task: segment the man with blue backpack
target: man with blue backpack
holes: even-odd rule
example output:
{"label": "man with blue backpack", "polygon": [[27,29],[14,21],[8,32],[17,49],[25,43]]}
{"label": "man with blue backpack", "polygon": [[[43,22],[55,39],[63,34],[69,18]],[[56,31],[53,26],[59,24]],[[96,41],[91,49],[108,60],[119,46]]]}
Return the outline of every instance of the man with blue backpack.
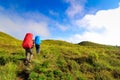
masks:
{"label": "man with blue backpack", "polygon": [[35,36],[35,41],[36,53],[39,54],[40,52],[40,47],[41,41],[40,36]]}

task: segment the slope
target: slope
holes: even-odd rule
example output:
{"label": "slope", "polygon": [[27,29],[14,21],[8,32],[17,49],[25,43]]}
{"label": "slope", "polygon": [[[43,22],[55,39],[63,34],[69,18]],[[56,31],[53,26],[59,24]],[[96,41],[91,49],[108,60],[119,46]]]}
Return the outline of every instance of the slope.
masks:
{"label": "slope", "polygon": [[[28,65],[24,65],[23,61],[24,61],[25,56],[24,49],[16,46],[20,46],[18,45],[15,46],[17,47],[13,47],[12,46],[9,42],[6,44],[9,44],[8,48],[8,51],[7,52],[5,47],[0,47],[0,80],[119,80],[120,78],[120,68],[119,70],[120,62],[120,49],[117,47],[112,48],[104,47],[94,47],[88,46],[90,47],[78,45],[69,43],[64,41],[56,40],[43,40],[41,44],[41,49],[40,54],[36,54],[35,49],[34,47],[33,50],[33,54],[34,52],[33,61]],[[9,38],[6,36],[4,36],[4,38]],[[4,45],[3,43],[5,42],[2,42],[3,46]],[[9,48],[10,49],[12,50],[9,51]]]}
{"label": "slope", "polygon": [[78,45],[87,46],[106,46],[101,44],[100,44],[88,41],[83,41],[77,44],[80,44]]}
{"label": "slope", "polygon": [[20,41],[11,36],[5,33],[1,32],[0,33],[0,44],[3,45],[17,45],[19,42]]}

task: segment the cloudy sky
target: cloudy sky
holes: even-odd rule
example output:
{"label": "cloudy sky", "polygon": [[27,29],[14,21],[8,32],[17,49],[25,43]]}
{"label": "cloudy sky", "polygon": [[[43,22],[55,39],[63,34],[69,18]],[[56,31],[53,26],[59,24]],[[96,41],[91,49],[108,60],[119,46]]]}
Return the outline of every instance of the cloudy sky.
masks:
{"label": "cloudy sky", "polygon": [[30,32],[34,34],[34,36],[36,35],[40,35],[43,40],[46,39],[52,39],[70,41],[68,42],[77,43],[83,41],[90,41],[103,44],[114,45],[120,45],[120,1],[118,0],[0,0],[0,31],[7,33],[18,39],[22,40],[27,32]]}

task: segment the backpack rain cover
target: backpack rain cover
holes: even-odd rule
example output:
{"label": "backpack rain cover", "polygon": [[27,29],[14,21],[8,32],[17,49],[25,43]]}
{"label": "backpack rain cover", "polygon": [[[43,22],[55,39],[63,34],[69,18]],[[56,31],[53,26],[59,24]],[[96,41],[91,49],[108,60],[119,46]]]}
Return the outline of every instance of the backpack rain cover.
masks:
{"label": "backpack rain cover", "polygon": [[22,45],[23,48],[26,49],[32,48],[33,44],[33,39],[32,41],[33,35],[32,33],[27,33],[24,38]]}
{"label": "backpack rain cover", "polygon": [[36,36],[35,39],[35,44],[40,45],[41,41],[40,36]]}

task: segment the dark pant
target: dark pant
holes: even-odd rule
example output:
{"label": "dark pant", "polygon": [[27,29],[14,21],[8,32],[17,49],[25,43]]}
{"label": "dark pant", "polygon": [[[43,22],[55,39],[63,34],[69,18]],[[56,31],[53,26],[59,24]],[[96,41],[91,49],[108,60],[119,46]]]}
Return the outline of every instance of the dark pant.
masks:
{"label": "dark pant", "polygon": [[32,49],[25,49],[26,53],[26,59],[27,61],[31,61],[33,54],[32,53]]}
{"label": "dark pant", "polygon": [[35,44],[37,45],[35,45],[36,49],[36,53],[39,53],[40,51],[40,45]]}

